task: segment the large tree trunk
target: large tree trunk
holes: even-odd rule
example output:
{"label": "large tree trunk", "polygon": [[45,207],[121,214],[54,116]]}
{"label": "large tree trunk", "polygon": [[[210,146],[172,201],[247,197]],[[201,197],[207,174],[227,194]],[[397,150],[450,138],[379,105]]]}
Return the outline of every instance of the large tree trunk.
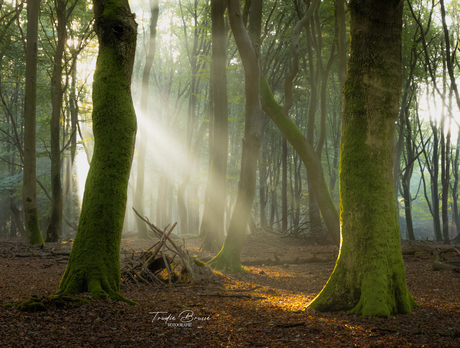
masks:
{"label": "large tree trunk", "polygon": [[93,86],[93,115],[94,151],[89,172],[87,177],[78,230],[66,270],[59,286],[58,294],[88,292],[95,298],[110,298],[132,302],[120,296],[120,269],[119,250],[126,205],[128,182],[135,142],[136,128],[136,117],[132,102],[130,87],[136,44],[137,26],[127,0],[117,1],[94,0],[95,29],[99,39],[99,49]]}
{"label": "large tree trunk", "polygon": [[22,196],[23,202],[26,232],[28,236],[30,244],[44,244],[41,234],[40,229],[36,204],[36,128],[36,89],[37,67],[38,16],[40,11],[40,0],[28,0],[27,7],[27,37],[26,60],[26,87],[25,96],[24,127],[24,163]]}
{"label": "large tree trunk", "polygon": [[340,173],[341,215],[342,240],[340,253],[334,270],[327,284],[309,306],[319,311],[347,311],[351,314],[386,317],[400,313],[409,313],[416,304],[407,289],[401,252],[393,184],[393,138],[398,111],[401,85],[401,41],[403,0],[384,1],[351,0],[349,6],[351,17],[351,45],[347,79],[344,88],[344,103]]}
{"label": "large tree trunk", "polygon": [[62,59],[66,36],[66,4],[63,0],[59,0],[55,2],[57,22],[57,43],[53,60],[52,87],[51,91],[52,107],[52,114],[50,124],[51,143],[50,146],[51,170],[52,204],[52,209],[50,221],[46,233],[46,242],[57,242],[60,236],[60,232],[62,219],[62,198],[61,175],[60,137],[61,128],[60,124],[63,92],[62,87]]}
{"label": "large tree trunk", "polygon": [[208,262],[216,269],[235,272],[243,271],[240,260],[240,256],[245,237],[247,224],[254,198],[257,175],[257,161],[260,144],[262,120],[262,111],[259,96],[259,57],[262,5],[262,0],[253,0],[251,4],[250,19],[248,32],[245,28],[240,11],[240,0],[229,0],[228,5],[228,11],[232,30],[243,63],[245,74],[245,93],[246,97],[245,114],[245,127],[242,152],[241,168],[237,199],[226,239],[222,249],[216,257]]}
{"label": "large tree trunk", "polygon": [[[148,106],[149,92],[149,85],[150,75],[156,50],[156,29],[159,12],[159,0],[150,0],[151,19],[150,20],[150,33],[148,51],[145,61],[142,77],[141,108],[141,116],[145,119],[149,118],[149,110]],[[145,170],[145,162],[146,152],[149,134],[148,133],[146,127],[140,127],[139,132],[140,137],[137,161],[137,175],[135,196],[133,205],[141,216],[144,216],[144,192]],[[147,229],[147,225],[136,214],[135,219],[138,231],[138,238],[144,239],[148,238]]]}
{"label": "large tree trunk", "polygon": [[225,236],[225,229],[224,222],[226,198],[226,180],[228,145],[228,111],[226,67],[226,51],[227,47],[225,17],[224,16],[227,5],[225,1],[215,0],[211,0],[211,7],[212,31],[212,44],[210,88],[211,103],[210,122],[210,127],[209,131],[210,137],[209,145],[210,159],[209,171],[208,176],[209,180],[206,189],[203,217],[200,234],[205,237],[203,242],[202,249],[213,252],[217,252],[222,246]]}

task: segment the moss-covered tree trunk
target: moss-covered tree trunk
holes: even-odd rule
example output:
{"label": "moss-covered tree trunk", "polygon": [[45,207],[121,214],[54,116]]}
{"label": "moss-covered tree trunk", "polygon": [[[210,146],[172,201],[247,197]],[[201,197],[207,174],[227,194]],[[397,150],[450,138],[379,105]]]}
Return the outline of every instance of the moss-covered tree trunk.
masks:
{"label": "moss-covered tree trunk", "polygon": [[93,114],[94,152],[86,183],[78,230],[66,270],[59,286],[58,294],[85,292],[89,291],[96,298],[125,300],[119,293],[120,283],[120,270],[119,249],[126,204],[128,181],[134,148],[136,131],[136,119],[130,91],[132,70],[136,45],[137,26],[127,0],[94,0],[95,29],[99,39],[99,49],[93,86]]}
{"label": "moss-covered tree trunk", "polygon": [[37,57],[38,25],[38,17],[40,9],[40,0],[29,0],[27,3],[27,37],[26,60],[26,79],[25,96],[24,119],[24,156],[23,187],[22,194],[26,232],[29,239],[30,244],[44,244],[40,229],[38,218],[38,213],[36,203],[36,102]]}
{"label": "moss-covered tree trunk", "polygon": [[237,198],[226,239],[222,248],[218,255],[208,263],[213,267],[220,270],[236,272],[243,270],[240,260],[240,256],[245,237],[247,224],[253,203],[256,185],[258,152],[260,147],[262,112],[260,101],[259,84],[259,56],[262,4],[261,0],[251,2],[250,18],[248,32],[245,28],[240,11],[240,1],[230,0],[228,4],[228,11],[232,30],[243,63],[245,74],[245,93],[246,97],[245,114],[245,126],[242,153],[241,168]]}
{"label": "moss-covered tree trunk", "polygon": [[387,317],[399,313],[409,313],[416,304],[407,289],[403,262],[400,247],[399,232],[394,195],[392,167],[393,163],[393,139],[398,110],[401,85],[401,41],[403,0],[382,1],[351,0],[349,6],[351,17],[351,45],[347,79],[344,88],[344,104],[340,169],[341,218],[342,238],[340,253],[334,270],[327,284],[309,306],[319,311],[335,311],[344,310],[352,314]]}

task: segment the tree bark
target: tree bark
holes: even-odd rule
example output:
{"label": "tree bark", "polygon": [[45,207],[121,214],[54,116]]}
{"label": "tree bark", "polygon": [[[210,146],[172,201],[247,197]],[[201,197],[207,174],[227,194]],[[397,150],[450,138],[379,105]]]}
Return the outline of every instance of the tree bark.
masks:
{"label": "tree bark", "polygon": [[227,176],[228,132],[227,76],[226,72],[227,58],[227,46],[225,18],[225,12],[227,5],[226,1],[212,0],[211,5],[212,35],[211,72],[210,96],[211,100],[210,117],[209,144],[209,179],[206,189],[206,195],[203,214],[203,220],[200,233],[204,238],[202,249],[214,252],[218,251],[222,246],[225,236],[224,216],[225,212]]}
{"label": "tree bark", "polygon": [[287,140],[285,136],[282,136],[282,183],[281,181],[282,187],[282,215],[281,219],[282,225],[281,229],[286,232],[288,228],[288,211],[287,188],[287,163],[288,157],[287,144]]}
{"label": "tree bark", "polygon": [[267,225],[266,207],[267,199],[267,180],[266,159],[265,152],[263,149],[259,157],[259,186],[260,208],[260,227],[266,227]]}
{"label": "tree bark", "polygon": [[136,118],[130,91],[137,35],[137,26],[127,0],[94,0],[95,30],[99,40],[99,49],[93,86],[93,116],[94,152],[86,182],[78,230],[66,270],[61,281],[57,294],[88,292],[95,298],[105,299],[110,298],[134,303],[120,295],[120,269],[119,250],[126,205],[128,182],[135,144],[136,128]]}
{"label": "tree bark", "polygon": [[62,198],[61,175],[60,137],[61,124],[60,126],[63,90],[61,84],[62,78],[62,59],[66,36],[66,3],[62,0],[56,0],[55,6],[57,21],[57,43],[53,60],[52,87],[51,86],[52,114],[50,124],[51,143],[50,146],[51,172],[52,209],[51,217],[46,234],[46,242],[57,242],[60,236],[60,232],[62,219]]}
{"label": "tree bark", "polygon": [[[401,179],[403,190],[405,212],[407,239],[411,240],[415,240],[413,225],[412,214],[412,197],[410,188],[414,162],[415,158],[414,149],[414,145],[412,139],[412,131],[411,122],[409,117],[408,112],[409,105],[403,105],[405,109],[403,113],[402,121],[405,122],[405,138],[406,158],[407,164],[403,175]],[[399,127],[403,127],[402,123]]]}
{"label": "tree bark", "polygon": [[21,220],[20,215],[21,215],[15,201],[17,199],[11,194],[9,199],[10,207],[14,220],[17,229],[21,237],[25,237],[25,231],[24,226]]}
{"label": "tree bark", "polygon": [[351,314],[385,317],[395,314],[409,313],[416,304],[407,289],[400,243],[393,184],[393,138],[398,111],[401,85],[401,43],[403,0],[381,1],[350,0],[349,6],[351,17],[351,44],[347,78],[343,91],[344,103],[340,172],[341,222],[342,241],[340,253],[334,270],[328,282],[321,292],[308,306],[319,311],[347,311]]}
{"label": "tree bark", "polygon": [[458,194],[459,172],[459,168],[460,146],[460,128],[457,134],[457,142],[456,146],[455,155],[452,159],[452,165],[453,181],[452,192],[453,202],[452,206],[453,214],[453,218],[456,228],[457,236],[453,240],[454,243],[460,243],[460,217],[458,205]]}
{"label": "tree bark", "polygon": [[[149,118],[148,100],[149,98],[149,85],[150,75],[156,50],[156,29],[159,12],[159,0],[150,0],[150,8],[151,12],[150,25],[150,33],[148,51],[145,61],[142,77],[141,106],[141,114],[145,119]],[[145,161],[148,138],[149,135],[146,127],[140,127],[139,132],[140,137],[137,161],[137,173],[136,188],[134,202],[134,206],[141,216],[144,216],[144,192],[145,170]],[[136,214],[135,219],[138,231],[138,238],[143,239],[148,239],[147,226]]]}
{"label": "tree bark", "polygon": [[226,180],[228,149],[228,111],[227,88],[226,65],[226,53],[227,45],[226,34],[225,12],[227,5],[226,1],[216,0],[211,0],[211,7],[212,33],[212,43],[210,89],[211,104],[210,113],[210,127],[213,128],[209,130],[210,138],[209,143],[210,161],[208,177],[209,179],[206,189],[203,217],[200,234],[204,237],[202,249],[207,251],[216,252],[221,248],[225,237],[225,229],[224,222],[226,198]]}
{"label": "tree bark", "polygon": [[228,10],[232,31],[243,63],[245,74],[245,93],[246,97],[245,114],[245,126],[242,150],[241,168],[237,199],[226,239],[222,249],[216,257],[208,262],[212,267],[220,270],[236,272],[244,270],[241,265],[240,256],[245,237],[247,224],[254,198],[257,175],[257,161],[260,144],[262,120],[262,110],[259,95],[259,70],[260,40],[262,9],[262,0],[255,0],[251,1],[251,7],[248,31],[246,31],[240,11],[241,11],[239,0],[228,0]]}
{"label": "tree bark", "polygon": [[26,87],[25,96],[24,127],[24,163],[22,196],[23,202],[26,232],[28,236],[30,244],[44,244],[40,230],[36,200],[36,107],[36,90],[37,68],[37,52],[38,30],[38,18],[40,10],[40,0],[28,0],[27,7],[27,37],[26,60]]}

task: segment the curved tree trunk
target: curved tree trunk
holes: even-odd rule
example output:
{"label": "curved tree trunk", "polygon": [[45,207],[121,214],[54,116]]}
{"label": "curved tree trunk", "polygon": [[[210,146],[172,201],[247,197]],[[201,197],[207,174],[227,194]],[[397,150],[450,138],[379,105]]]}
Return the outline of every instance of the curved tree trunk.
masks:
{"label": "curved tree trunk", "polygon": [[340,173],[341,215],[342,240],[340,253],[334,270],[327,284],[309,306],[319,311],[334,311],[345,310],[352,314],[385,317],[395,314],[409,313],[417,305],[407,290],[404,265],[401,252],[393,184],[393,139],[398,110],[401,85],[401,41],[403,1],[351,0],[349,6],[351,17],[351,45],[347,78],[344,88],[344,103]]}
{"label": "curved tree trunk", "polygon": [[94,0],[95,29],[99,39],[99,49],[93,86],[93,114],[94,152],[86,182],[78,230],[66,270],[59,286],[58,294],[86,292],[91,292],[93,297],[105,299],[110,298],[132,302],[120,296],[120,269],[119,250],[126,205],[128,182],[135,142],[136,128],[136,117],[132,102],[130,87],[136,44],[137,26],[127,0]]}
{"label": "curved tree trunk", "polygon": [[36,204],[36,119],[36,89],[37,67],[38,16],[40,11],[40,0],[29,0],[27,4],[27,37],[26,60],[26,87],[25,96],[24,127],[24,163],[22,196],[23,202],[26,232],[28,236],[30,244],[44,244],[43,239],[41,235]]}
{"label": "curved tree trunk", "polygon": [[266,79],[262,77],[261,82],[261,98],[264,111],[268,114],[296,151],[306,167],[308,175],[312,184],[311,187],[315,196],[323,218],[330,234],[337,246],[340,246],[340,224],[338,212],[333,202],[327,186],[321,164],[313,147],[306,139],[302,133],[293,121],[283,115],[281,106],[275,100]]}
{"label": "curved tree trunk", "polygon": [[217,256],[208,263],[217,269],[234,272],[243,271],[240,260],[240,256],[245,237],[247,224],[254,198],[257,175],[257,162],[260,143],[262,120],[262,111],[259,96],[259,62],[258,58],[260,53],[256,50],[260,45],[260,36],[262,5],[262,0],[251,1],[250,21],[248,31],[245,29],[240,10],[240,1],[230,0],[228,4],[228,9],[231,26],[243,64],[245,73],[245,92],[246,96],[245,115],[245,126],[242,153],[241,168],[237,199],[226,239],[222,249]]}

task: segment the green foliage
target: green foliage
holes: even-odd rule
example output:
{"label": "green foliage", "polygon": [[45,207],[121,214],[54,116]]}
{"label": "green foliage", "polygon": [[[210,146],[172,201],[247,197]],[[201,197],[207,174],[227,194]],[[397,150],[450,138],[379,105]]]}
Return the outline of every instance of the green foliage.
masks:
{"label": "green foliage", "polygon": [[10,194],[16,191],[17,187],[22,181],[22,173],[18,173],[10,176],[7,176],[0,180],[0,194]]}

